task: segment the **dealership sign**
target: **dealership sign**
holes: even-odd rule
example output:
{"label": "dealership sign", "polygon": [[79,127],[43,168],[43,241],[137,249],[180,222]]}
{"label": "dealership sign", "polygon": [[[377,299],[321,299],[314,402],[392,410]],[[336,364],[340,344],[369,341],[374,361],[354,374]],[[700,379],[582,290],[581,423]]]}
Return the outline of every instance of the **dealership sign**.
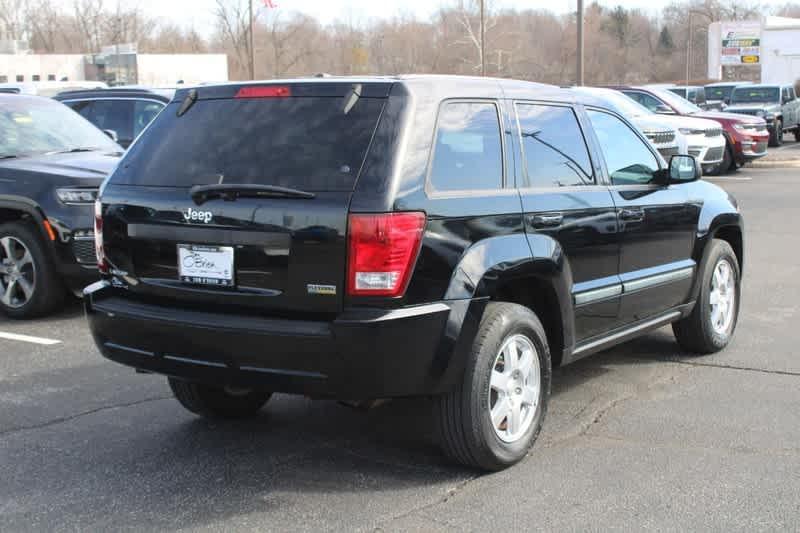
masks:
{"label": "dealership sign", "polygon": [[760,42],[761,26],[760,22],[754,21],[747,22],[723,22],[721,25],[721,35],[722,39],[721,54],[721,65],[729,65],[756,64],[760,62]]}

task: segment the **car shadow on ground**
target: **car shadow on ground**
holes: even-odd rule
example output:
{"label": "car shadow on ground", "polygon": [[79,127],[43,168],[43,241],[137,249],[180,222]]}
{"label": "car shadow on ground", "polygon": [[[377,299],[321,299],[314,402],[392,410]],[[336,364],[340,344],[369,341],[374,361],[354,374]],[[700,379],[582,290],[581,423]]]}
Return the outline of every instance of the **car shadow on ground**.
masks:
{"label": "car shadow on ground", "polygon": [[[231,422],[210,421],[191,416],[176,404],[159,376],[140,376],[136,379],[155,380],[148,390],[164,392],[154,399],[124,404],[45,430],[49,433],[20,433],[20,440],[8,449],[10,460],[30,446],[45,447],[36,461],[16,467],[26,473],[0,491],[0,501],[39,492],[66,503],[46,512],[37,507],[36,512],[53,513],[53,520],[69,516],[76,526],[83,524],[103,525],[100,502],[113,503],[114,516],[135,518],[137,527],[159,529],[198,526],[275,510],[280,518],[303,512],[303,501],[327,502],[336,509],[350,500],[360,506],[368,492],[370,502],[392,497],[381,493],[403,491],[430,502],[446,498],[449,490],[482,473],[450,464],[437,448],[434,426],[433,403],[429,398],[395,400],[365,412],[333,402],[277,394],[256,419]],[[652,364],[673,359],[680,352],[671,336],[661,331],[554,371],[552,398],[579,396],[581,387],[602,387],[609,374],[621,365]],[[64,473],[55,486],[44,485],[49,470]],[[99,504],[81,507],[68,502],[88,499]],[[26,519],[25,512],[12,517],[9,526]],[[292,525],[274,523],[275,530]],[[305,494],[317,494],[319,498],[305,499]]]}

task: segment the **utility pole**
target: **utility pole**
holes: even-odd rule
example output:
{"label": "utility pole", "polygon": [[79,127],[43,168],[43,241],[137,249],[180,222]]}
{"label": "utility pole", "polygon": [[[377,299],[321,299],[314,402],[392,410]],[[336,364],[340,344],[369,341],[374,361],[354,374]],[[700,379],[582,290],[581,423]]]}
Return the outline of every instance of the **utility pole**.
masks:
{"label": "utility pole", "polygon": [[486,69],[485,46],[485,0],[480,0],[480,44],[481,66],[481,76],[486,76]]}
{"label": "utility pole", "polygon": [[254,23],[253,0],[248,0],[249,8],[249,45],[250,57],[249,72],[251,80],[255,80],[255,62],[254,39]]}
{"label": "utility pole", "polygon": [[584,22],[584,0],[577,0],[577,82],[577,86],[583,86],[584,84]]}
{"label": "utility pole", "polygon": [[690,10],[689,15],[689,20],[688,37],[687,46],[686,69],[686,86],[690,85],[689,84],[690,76],[690,64],[691,60],[692,40],[693,42],[692,33],[692,14]]}

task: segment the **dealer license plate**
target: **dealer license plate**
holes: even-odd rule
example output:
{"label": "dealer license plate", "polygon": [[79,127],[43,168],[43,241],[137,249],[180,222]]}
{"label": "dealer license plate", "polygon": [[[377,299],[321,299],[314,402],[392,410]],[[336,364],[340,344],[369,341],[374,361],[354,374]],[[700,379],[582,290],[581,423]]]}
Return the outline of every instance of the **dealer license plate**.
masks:
{"label": "dealer license plate", "polygon": [[194,284],[222,286],[232,286],[234,282],[234,247],[178,244],[178,270],[181,281]]}

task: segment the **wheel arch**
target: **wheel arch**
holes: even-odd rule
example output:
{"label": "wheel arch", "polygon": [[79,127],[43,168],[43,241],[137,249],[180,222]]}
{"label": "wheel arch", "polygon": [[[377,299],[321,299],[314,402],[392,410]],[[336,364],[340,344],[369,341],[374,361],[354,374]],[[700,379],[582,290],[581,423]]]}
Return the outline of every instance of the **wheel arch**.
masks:
{"label": "wheel arch", "polygon": [[48,243],[52,240],[48,234],[45,225],[46,217],[38,205],[25,198],[12,198],[0,197],[0,223],[14,222],[20,220],[32,220],[35,224],[42,238]]}
{"label": "wheel arch", "polygon": [[[486,239],[474,244],[465,252],[456,268],[446,295],[446,299],[475,298],[516,303],[532,310],[539,318],[545,328],[554,366],[562,361],[564,353],[572,349],[574,342],[574,317],[571,293],[572,281],[571,271],[561,246],[553,238],[540,234],[514,234]],[[538,256],[532,250],[543,251]]]}

